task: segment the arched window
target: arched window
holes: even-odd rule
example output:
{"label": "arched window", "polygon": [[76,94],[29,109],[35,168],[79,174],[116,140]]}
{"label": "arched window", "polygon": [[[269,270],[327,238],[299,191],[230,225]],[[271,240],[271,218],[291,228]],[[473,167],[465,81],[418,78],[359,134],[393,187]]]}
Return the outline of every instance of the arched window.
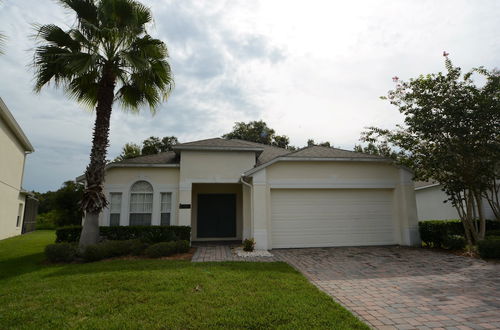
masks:
{"label": "arched window", "polygon": [[153,204],[153,187],[148,182],[144,181],[139,181],[133,184],[131,189],[130,204],[130,213],[129,222],[131,226],[144,225],[151,225],[152,214]]}

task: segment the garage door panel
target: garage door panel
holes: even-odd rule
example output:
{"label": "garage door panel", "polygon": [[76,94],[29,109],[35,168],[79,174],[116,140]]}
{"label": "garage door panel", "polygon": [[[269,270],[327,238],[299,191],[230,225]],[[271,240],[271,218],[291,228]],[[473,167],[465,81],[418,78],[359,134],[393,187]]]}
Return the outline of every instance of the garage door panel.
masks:
{"label": "garage door panel", "polygon": [[394,244],[392,213],[392,190],[386,190],[336,189],[329,190],[288,189],[284,190],[272,190],[271,198],[272,202],[271,210],[272,220],[272,242],[274,248],[299,247],[369,245]]}

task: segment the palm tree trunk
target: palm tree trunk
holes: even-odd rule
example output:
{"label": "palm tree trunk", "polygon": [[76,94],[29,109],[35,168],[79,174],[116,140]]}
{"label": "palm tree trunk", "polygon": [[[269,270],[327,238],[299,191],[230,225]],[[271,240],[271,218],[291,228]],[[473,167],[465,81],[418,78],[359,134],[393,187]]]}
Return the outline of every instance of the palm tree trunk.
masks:
{"label": "palm tree trunk", "polygon": [[105,66],[103,70],[103,75],[99,85],[98,98],[96,110],[96,117],[93,134],[92,147],[90,157],[90,162],[86,169],[85,175],[86,181],[86,186],[82,200],[82,208],[85,213],[85,218],[79,243],[79,249],[84,250],[86,246],[97,243],[99,239],[99,227],[98,218],[100,213],[108,204],[105,196],[103,192],[104,172],[106,163],[107,148],[109,143],[109,131],[112,108],[114,98],[115,78],[110,68]]}

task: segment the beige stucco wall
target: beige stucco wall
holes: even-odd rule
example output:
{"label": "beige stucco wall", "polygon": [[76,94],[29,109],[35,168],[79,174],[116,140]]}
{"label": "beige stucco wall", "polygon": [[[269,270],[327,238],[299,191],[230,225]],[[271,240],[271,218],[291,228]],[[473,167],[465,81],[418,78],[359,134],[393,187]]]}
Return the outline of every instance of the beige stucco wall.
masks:
{"label": "beige stucco wall", "polygon": [[[184,150],[181,152],[180,163],[179,194],[179,203],[186,204],[192,204],[192,187],[193,183],[238,183],[242,174],[253,167],[255,163],[255,152],[223,151],[192,151]],[[192,209],[179,209],[179,224],[184,225],[191,225],[192,217]]]}
{"label": "beige stucco wall", "polygon": [[397,233],[397,243],[404,245],[418,244],[418,224],[414,190],[411,173],[387,163],[361,162],[338,162],[286,161],[276,163],[258,172],[253,175],[253,222],[252,233],[256,240],[259,248],[267,249],[272,246],[270,234],[271,228],[271,212],[270,199],[271,189],[285,188],[290,189],[357,189],[391,189],[393,193],[393,207],[392,211]]}
{"label": "beige stucco wall", "polygon": [[24,150],[10,129],[5,124],[0,118],[0,209],[0,239],[6,238],[20,234],[22,225],[16,228],[16,222],[20,203],[24,205],[25,196],[20,194],[24,170],[25,154]]}
{"label": "beige stucco wall", "polygon": [[[172,193],[172,211],[170,221],[172,225],[178,224],[178,207],[179,185],[179,167],[129,167],[125,168],[115,167],[107,170],[105,176],[104,188],[106,196],[109,200],[110,193],[122,193],[120,225],[128,225],[129,221],[129,212],[130,190],[133,184],[138,181],[148,181],[153,187],[153,204],[152,225],[159,224],[161,193]],[[101,215],[99,221],[100,225],[104,226],[109,225],[109,209],[105,209]]]}

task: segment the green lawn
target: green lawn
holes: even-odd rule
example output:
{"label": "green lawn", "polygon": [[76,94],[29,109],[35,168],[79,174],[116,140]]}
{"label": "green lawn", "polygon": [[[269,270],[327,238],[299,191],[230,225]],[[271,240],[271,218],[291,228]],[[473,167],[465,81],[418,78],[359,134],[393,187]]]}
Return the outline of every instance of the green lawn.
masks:
{"label": "green lawn", "polygon": [[253,263],[237,262],[196,264],[185,261],[139,260],[113,260],[86,264],[52,265],[43,264],[43,247],[54,241],[54,233],[50,231],[39,231],[22,236],[0,241],[0,329],[13,328],[32,328],[41,329],[78,328],[120,329],[127,328],[285,328],[295,329],[306,328],[369,329],[351,314],[313,286],[299,273],[285,263]]}

